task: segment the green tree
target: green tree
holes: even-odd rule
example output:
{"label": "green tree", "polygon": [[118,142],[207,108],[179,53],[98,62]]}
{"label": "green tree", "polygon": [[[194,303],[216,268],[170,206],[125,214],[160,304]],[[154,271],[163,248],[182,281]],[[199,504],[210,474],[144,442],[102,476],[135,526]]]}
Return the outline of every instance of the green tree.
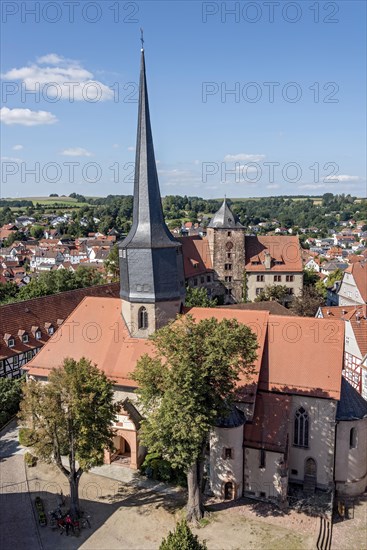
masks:
{"label": "green tree", "polygon": [[186,288],[186,292],[185,305],[188,307],[215,307],[217,304],[217,300],[209,298],[207,292],[206,288],[202,287],[195,288],[188,286]]}
{"label": "green tree", "polygon": [[119,263],[118,246],[116,243],[111,250],[109,254],[104,263],[107,273],[109,274],[113,281],[118,281],[119,279]]}
{"label": "green tree", "polygon": [[255,299],[255,302],[268,301],[276,301],[283,305],[285,299],[288,295],[288,291],[287,286],[283,285],[278,285],[274,284],[274,285],[265,286],[265,287]]}
{"label": "green tree", "polygon": [[18,412],[22,393],[22,387],[23,379],[12,379],[5,377],[7,378],[0,378],[0,427],[4,425],[10,418]]}
{"label": "green tree", "polygon": [[187,315],[157,331],[151,338],[155,345],[157,353],[153,359],[146,354],[140,359],[132,376],[138,386],[137,395],[145,418],[142,422],[141,439],[151,452],[157,452],[175,468],[179,467],[186,473],[188,489],[187,521],[198,521],[203,516],[202,491],[203,468],[206,448],[210,431],[217,419],[228,415],[235,396],[236,384],[241,373],[247,375],[253,372],[258,345],[256,337],[250,328],[232,319],[225,319],[219,322],[213,317],[196,323],[191,315]]}
{"label": "green tree", "polygon": [[13,299],[17,296],[18,290],[19,290],[17,286],[14,282],[9,281],[5,283],[0,283],[0,303],[6,303],[9,301],[13,301]]}
{"label": "green tree", "polygon": [[163,539],[161,544],[158,550],[207,550],[207,546],[204,541],[203,543],[200,542],[198,536],[194,535],[190,529],[186,521],[182,519],[176,526],[174,531],[169,533],[166,539]]}
{"label": "green tree", "polygon": [[301,296],[295,297],[292,302],[290,308],[296,315],[301,316],[314,317],[319,307],[325,305],[325,300],[318,290],[314,286],[308,285],[310,286],[304,286],[302,292]]}
{"label": "green tree", "polygon": [[35,225],[31,227],[30,232],[31,236],[35,238],[36,239],[40,239],[42,238],[44,233],[44,229],[43,227],[38,225]]}
{"label": "green tree", "polygon": [[[54,462],[63,474],[68,478],[70,488],[71,514],[73,518],[79,517],[80,513],[78,488],[81,474],[93,467],[103,464],[104,450],[108,448],[112,449],[112,439],[113,435],[112,424],[116,417],[117,407],[113,402],[113,383],[107,379],[106,375],[88,360],[84,358],[77,362],[72,359],[66,359],[61,367],[53,369],[49,375],[47,384],[32,380],[24,385],[24,395],[21,405],[20,417],[24,425],[28,427],[34,455],[47,462]],[[68,455],[69,469],[62,462],[61,455]]]}

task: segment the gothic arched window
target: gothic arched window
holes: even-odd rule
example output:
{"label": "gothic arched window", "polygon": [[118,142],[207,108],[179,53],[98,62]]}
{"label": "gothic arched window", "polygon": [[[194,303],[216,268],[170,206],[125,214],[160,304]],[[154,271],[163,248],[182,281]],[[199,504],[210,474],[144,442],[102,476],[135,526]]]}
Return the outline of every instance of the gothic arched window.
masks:
{"label": "gothic arched window", "polygon": [[295,413],[294,426],[294,445],[302,447],[308,447],[309,437],[309,417],[307,411],[301,406]]}
{"label": "gothic arched window", "polygon": [[138,315],[138,328],[141,329],[147,329],[148,327],[148,313],[145,307],[141,307],[139,310]]}

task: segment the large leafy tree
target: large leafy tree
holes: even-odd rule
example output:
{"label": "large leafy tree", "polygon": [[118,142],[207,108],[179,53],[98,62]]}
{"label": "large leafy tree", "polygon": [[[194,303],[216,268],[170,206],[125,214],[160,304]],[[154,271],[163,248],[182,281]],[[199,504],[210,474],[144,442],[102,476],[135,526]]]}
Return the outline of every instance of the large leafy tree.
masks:
{"label": "large leafy tree", "polygon": [[265,287],[255,299],[255,302],[268,301],[276,301],[281,304],[285,304],[284,303],[288,294],[288,290],[287,286],[274,284],[274,285],[265,286]]}
{"label": "large leafy tree", "polygon": [[302,292],[300,296],[295,297],[291,304],[290,308],[292,312],[299,316],[303,316],[314,317],[319,307],[325,305],[325,300],[316,287],[310,285],[308,286],[304,286]]}
{"label": "large leafy tree", "polygon": [[[83,358],[78,362],[72,359],[66,359],[61,367],[51,370],[47,384],[30,379],[24,387],[24,395],[21,405],[20,417],[24,424],[29,427],[29,435],[35,455],[46,462],[54,462],[69,481],[70,489],[71,514],[75,518],[79,516],[79,483],[82,473],[103,463],[104,450],[112,447],[112,439],[113,435],[112,424],[116,416],[117,405],[113,403],[113,383],[94,365],[88,360]],[[61,456],[67,454],[69,466],[64,466]]]}
{"label": "large leafy tree", "polygon": [[217,304],[217,299],[212,299],[208,297],[207,289],[203,287],[199,287],[195,288],[188,286],[186,288],[185,306],[190,307],[215,307]]}
{"label": "large leafy tree", "polygon": [[187,474],[188,490],[187,517],[189,521],[199,520],[204,514],[201,490],[205,452],[210,432],[217,419],[227,415],[235,395],[236,385],[241,373],[250,374],[253,370],[258,345],[256,337],[250,328],[232,319],[225,319],[219,322],[213,317],[196,323],[192,316],[187,315],[157,331],[151,338],[155,344],[156,356],[152,358],[146,355],[140,359],[132,376],[138,384],[137,394],[146,419],[142,422],[141,439],[151,452],[157,452],[173,466],[181,468]]}

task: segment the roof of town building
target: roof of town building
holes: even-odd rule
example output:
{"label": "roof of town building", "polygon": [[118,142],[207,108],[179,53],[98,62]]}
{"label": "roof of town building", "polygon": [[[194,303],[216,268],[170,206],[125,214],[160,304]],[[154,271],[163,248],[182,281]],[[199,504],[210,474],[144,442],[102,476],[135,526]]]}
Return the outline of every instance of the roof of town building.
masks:
{"label": "roof of town building", "polygon": [[184,270],[185,278],[194,277],[205,273],[212,270],[212,265],[208,241],[206,238],[202,238],[198,236],[190,236],[186,237],[178,237],[177,239],[182,245],[182,250],[184,262]]}
{"label": "roof of town building", "polygon": [[[245,236],[245,255],[246,253],[245,268],[247,272],[262,272],[266,271],[277,272],[303,272],[302,256],[298,236],[273,236]],[[269,253],[271,258],[271,265],[270,269],[266,269],[264,263],[266,253]]]}
{"label": "roof of town building", "polygon": [[341,389],[341,393],[337,408],[336,419],[338,421],[348,421],[361,419],[367,417],[367,402],[347,380],[342,376]]}
{"label": "roof of town building", "polygon": [[[94,296],[115,297],[119,295],[119,283],[113,283],[78,289],[9,304],[0,306],[0,359],[8,357],[43,346],[50,338],[50,336],[47,329],[51,326],[56,330],[61,323],[57,321],[64,321],[82,300],[85,296]],[[15,347],[9,348],[4,340],[4,334],[9,334],[15,339]],[[24,343],[18,335],[19,330],[25,331],[28,335],[28,342]],[[41,331],[41,338],[36,340],[35,333],[38,329]]]}
{"label": "roof of town building", "polygon": [[343,306],[321,307],[320,306],[319,311],[324,319],[338,319],[351,323],[356,341],[361,353],[362,357],[367,354],[367,305],[357,305],[355,306]]}

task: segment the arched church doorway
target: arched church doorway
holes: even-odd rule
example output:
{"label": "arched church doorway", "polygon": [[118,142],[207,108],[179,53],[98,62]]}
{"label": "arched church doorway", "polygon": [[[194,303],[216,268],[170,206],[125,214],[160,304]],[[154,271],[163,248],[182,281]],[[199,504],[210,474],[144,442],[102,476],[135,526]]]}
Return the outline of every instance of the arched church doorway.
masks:
{"label": "arched church doorway", "polygon": [[126,466],[130,466],[131,456],[131,450],[130,446],[128,442],[124,437],[118,435],[113,438],[115,450],[111,457],[111,461],[115,464],[120,464]]}
{"label": "arched church doorway", "polygon": [[317,480],[317,466],[316,461],[310,457],[305,460],[304,477],[304,484],[303,488],[305,493],[310,494],[314,493],[315,491]]}
{"label": "arched church doorway", "polygon": [[233,483],[231,482],[226,482],[224,486],[224,499],[227,500],[232,500],[234,497]]}

